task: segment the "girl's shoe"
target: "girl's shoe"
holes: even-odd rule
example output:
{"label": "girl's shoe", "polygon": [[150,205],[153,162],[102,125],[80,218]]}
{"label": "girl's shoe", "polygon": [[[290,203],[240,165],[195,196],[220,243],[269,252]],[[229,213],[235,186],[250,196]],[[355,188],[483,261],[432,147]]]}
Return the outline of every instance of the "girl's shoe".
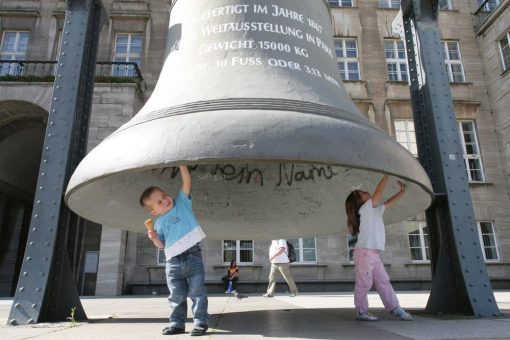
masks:
{"label": "girl's shoe", "polygon": [[402,320],[407,321],[413,321],[413,319],[411,315],[402,308],[400,307],[398,307],[391,312],[394,316],[398,317]]}
{"label": "girl's shoe", "polygon": [[378,319],[377,317],[368,312],[361,312],[363,313],[358,313],[356,320],[361,321],[377,321]]}

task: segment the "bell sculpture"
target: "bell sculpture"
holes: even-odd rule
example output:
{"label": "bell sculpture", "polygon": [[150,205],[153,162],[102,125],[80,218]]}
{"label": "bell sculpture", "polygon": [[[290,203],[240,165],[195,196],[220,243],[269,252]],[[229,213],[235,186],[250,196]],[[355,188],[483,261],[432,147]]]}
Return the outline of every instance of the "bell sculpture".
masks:
{"label": "bell sculpture", "polygon": [[147,186],[158,186],[174,196],[182,186],[177,166],[185,163],[191,169],[193,208],[198,220],[210,239],[265,239],[306,237],[346,232],[345,198],[354,188],[372,190],[384,173],[392,176],[386,195],[396,192],[395,179],[403,180],[407,187],[405,198],[385,214],[386,224],[402,221],[426,210],[433,198],[432,184],[418,161],[391,137],[370,123],[350,99],[340,78],[335,52],[329,7],[325,0],[174,0],[171,5],[166,59],[152,96],[136,116],[108,137],[85,157],[70,179],[65,199],[70,208],[78,214],[94,222],[131,231],[145,232],[144,221],[150,216],[138,203],[140,194]]}

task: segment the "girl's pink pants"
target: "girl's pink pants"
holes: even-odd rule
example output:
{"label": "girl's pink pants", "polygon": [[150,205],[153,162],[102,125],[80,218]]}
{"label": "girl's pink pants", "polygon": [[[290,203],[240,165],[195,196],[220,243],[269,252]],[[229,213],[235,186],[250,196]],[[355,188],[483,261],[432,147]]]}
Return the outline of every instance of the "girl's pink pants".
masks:
{"label": "girl's pink pants", "polygon": [[368,312],[368,299],[367,295],[373,285],[374,285],[387,311],[392,311],[399,307],[399,302],[391,284],[389,277],[380,258],[379,250],[362,248],[354,248],[355,280],[354,303],[356,309],[359,313]]}

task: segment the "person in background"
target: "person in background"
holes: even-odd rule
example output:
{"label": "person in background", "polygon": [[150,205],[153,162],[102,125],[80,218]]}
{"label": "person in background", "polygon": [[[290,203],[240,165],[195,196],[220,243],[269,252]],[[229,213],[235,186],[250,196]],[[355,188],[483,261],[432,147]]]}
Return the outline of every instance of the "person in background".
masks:
{"label": "person in background", "polygon": [[267,293],[262,296],[270,298],[274,296],[276,281],[277,274],[280,273],[288,284],[290,291],[290,297],[294,297],[298,294],[298,290],[295,283],[293,278],[290,272],[290,262],[287,254],[288,254],[287,242],[283,239],[276,240],[272,240],[272,242],[269,251],[269,260],[271,263],[271,268],[269,276],[269,282],[267,290]]}
{"label": "person in background", "polygon": [[222,276],[222,280],[226,285],[226,289],[225,294],[232,294],[237,295],[236,284],[238,280],[239,274],[239,269],[236,263],[236,260],[232,260],[227,270],[227,274],[223,277]]}

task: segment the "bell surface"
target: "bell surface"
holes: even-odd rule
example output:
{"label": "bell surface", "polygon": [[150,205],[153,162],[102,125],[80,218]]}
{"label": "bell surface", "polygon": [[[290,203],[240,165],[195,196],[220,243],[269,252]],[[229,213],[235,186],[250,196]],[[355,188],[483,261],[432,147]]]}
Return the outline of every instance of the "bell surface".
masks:
{"label": "bell surface", "polygon": [[357,188],[372,191],[384,172],[393,176],[385,192],[386,198],[396,192],[395,177],[403,180],[408,187],[404,198],[384,215],[386,224],[402,221],[426,210],[434,197],[429,177],[416,159],[391,137],[370,123],[350,99],[341,81],[336,60],[329,7],[325,0],[285,0],[273,1],[251,0],[180,0],[172,2],[167,45],[167,56],[154,92],[146,104],[134,118],[107,138],[84,158],[70,180],[65,199],[69,207],[78,214],[94,222],[131,231],[146,232],[143,222],[150,214],[138,204],[140,193],[149,186],[159,186],[174,197],[182,185],[176,166],[182,164],[191,166],[193,209],[205,233],[212,239],[272,239],[327,235],[346,231],[345,200],[350,191]]}

